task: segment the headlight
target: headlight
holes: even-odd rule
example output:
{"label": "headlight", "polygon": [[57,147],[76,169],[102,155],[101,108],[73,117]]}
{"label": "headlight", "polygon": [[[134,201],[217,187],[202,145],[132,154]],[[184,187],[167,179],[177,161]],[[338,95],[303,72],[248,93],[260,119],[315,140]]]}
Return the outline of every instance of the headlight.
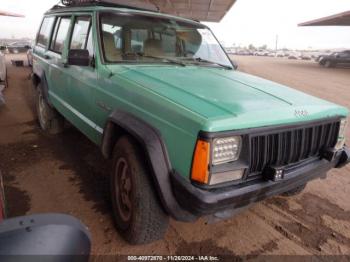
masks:
{"label": "headlight", "polygon": [[242,138],[239,136],[233,136],[235,137],[219,138],[215,139],[211,141],[206,141],[199,139],[197,142],[194,154],[192,166],[191,177],[192,180],[201,184],[213,185],[236,180],[242,179],[244,174],[244,170],[231,171],[227,172],[222,172],[210,174],[210,165],[216,165],[223,164],[231,162],[238,160],[241,152],[242,144]]}
{"label": "headlight", "polygon": [[242,139],[239,135],[234,137],[222,138],[214,139],[212,149],[212,163],[213,165],[217,165],[234,161],[238,160],[241,151],[242,143]]}
{"label": "headlight", "polygon": [[344,146],[346,141],[346,134],[347,122],[348,124],[347,118],[345,118],[341,120],[339,132],[337,145],[336,145],[335,149],[337,150],[341,150]]}

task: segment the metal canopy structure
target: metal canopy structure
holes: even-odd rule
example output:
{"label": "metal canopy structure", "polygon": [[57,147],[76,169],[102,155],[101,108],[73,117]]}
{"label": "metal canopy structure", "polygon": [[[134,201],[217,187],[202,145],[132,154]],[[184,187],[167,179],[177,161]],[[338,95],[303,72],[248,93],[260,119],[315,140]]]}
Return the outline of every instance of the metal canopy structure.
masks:
{"label": "metal canopy structure", "polygon": [[299,26],[350,26],[350,11],[348,11],[342,13],[326,17],[314,20],[299,24]]}
{"label": "metal canopy structure", "polygon": [[77,5],[91,3],[112,4],[120,6],[137,8],[144,9],[152,11],[158,11],[169,14],[200,21],[213,22],[220,22],[237,0],[62,0],[62,3],[68,5]]}
{"label": "metal canopy structure", "polygon": [[0,16],[4,16],[17,17],[24,17],[24,15],[14,13],[2,11],[0,9]]}
{"label": "metal canopy structure", "polygon": [[2,11],[0,9],[0,16],[4,16],[15,17],[26,17],[23,15],[14,13]]}

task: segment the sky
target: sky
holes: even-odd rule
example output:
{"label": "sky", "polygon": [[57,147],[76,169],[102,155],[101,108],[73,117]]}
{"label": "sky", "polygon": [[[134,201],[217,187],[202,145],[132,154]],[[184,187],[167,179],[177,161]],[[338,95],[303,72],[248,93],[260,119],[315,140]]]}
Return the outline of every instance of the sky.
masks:
{"label": "sky", "polygon": [[[207,23],[212,29],[220,41],[226,46],[247,46],[250,44],[257,46],[267,45],[271,48],[275,48],[276,37],[278,34],[278,48],[306,49],[312,49],[350,48],[350,27],[297,27],[299,23],[338,13],[350,10],[350,0],[238,0],[234,6],[220,23]],[[4,11],[14,12],[24,14],[27,18],[20,18],[0,17],[0,38],[16,38],[25,37],[34,38],[42,18],[42,14],[52,6],[60,1],[58,0],[1,0],[0,5],[0,9]]]}

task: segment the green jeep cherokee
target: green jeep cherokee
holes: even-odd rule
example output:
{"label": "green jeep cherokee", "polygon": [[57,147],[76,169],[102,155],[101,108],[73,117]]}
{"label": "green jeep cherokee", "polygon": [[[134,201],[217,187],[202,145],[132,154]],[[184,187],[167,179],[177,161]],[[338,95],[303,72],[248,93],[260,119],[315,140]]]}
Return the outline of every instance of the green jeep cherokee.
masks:
{"label": "green jeep cherokee", "polygon": [[38,33],[34,50],[33,81],[36,87],[38,117],[41,128],[50,133],[62,131],[65,120],[69,121],[99,147],[106,158],[112,159],[111,190],[113,209],[116,225],[121,235],[132,244],[148,243],[162,238],[167,229],[169,217],[182,221],[194,221],[203,215],[225,218],[257,201],[279,194],[291,195],[299,193],[311,179],[324,177],[331,168],[340,168],[350,161],[350,151],[345,145],[345,130],[348,113],[347,109],[269,81],[236,71],[235,67],[208,27],[198,22],[155,12],[101,3],[90,4],[51,8],[45,15]]}

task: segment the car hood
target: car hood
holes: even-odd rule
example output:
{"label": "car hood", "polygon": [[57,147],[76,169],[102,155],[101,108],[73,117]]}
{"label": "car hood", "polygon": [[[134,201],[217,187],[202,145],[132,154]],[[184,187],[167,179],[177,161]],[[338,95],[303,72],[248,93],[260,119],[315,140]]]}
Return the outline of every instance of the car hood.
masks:
{"label": "car hood", "polygon": [[207,131],[216,131],[226,129],[234,129],[262,126],[300,121],[316,120],[322,118],[343,115],[347,115],[347,110],[341,107],[282,85],[237,71],[214,68],[189,66],[185,67],[165,66],[142,66],[138,65],[122,67],[110,66],[110,70],[115,73],[114,77],[122,77],[152,91],[201,116],[205,119]]}

